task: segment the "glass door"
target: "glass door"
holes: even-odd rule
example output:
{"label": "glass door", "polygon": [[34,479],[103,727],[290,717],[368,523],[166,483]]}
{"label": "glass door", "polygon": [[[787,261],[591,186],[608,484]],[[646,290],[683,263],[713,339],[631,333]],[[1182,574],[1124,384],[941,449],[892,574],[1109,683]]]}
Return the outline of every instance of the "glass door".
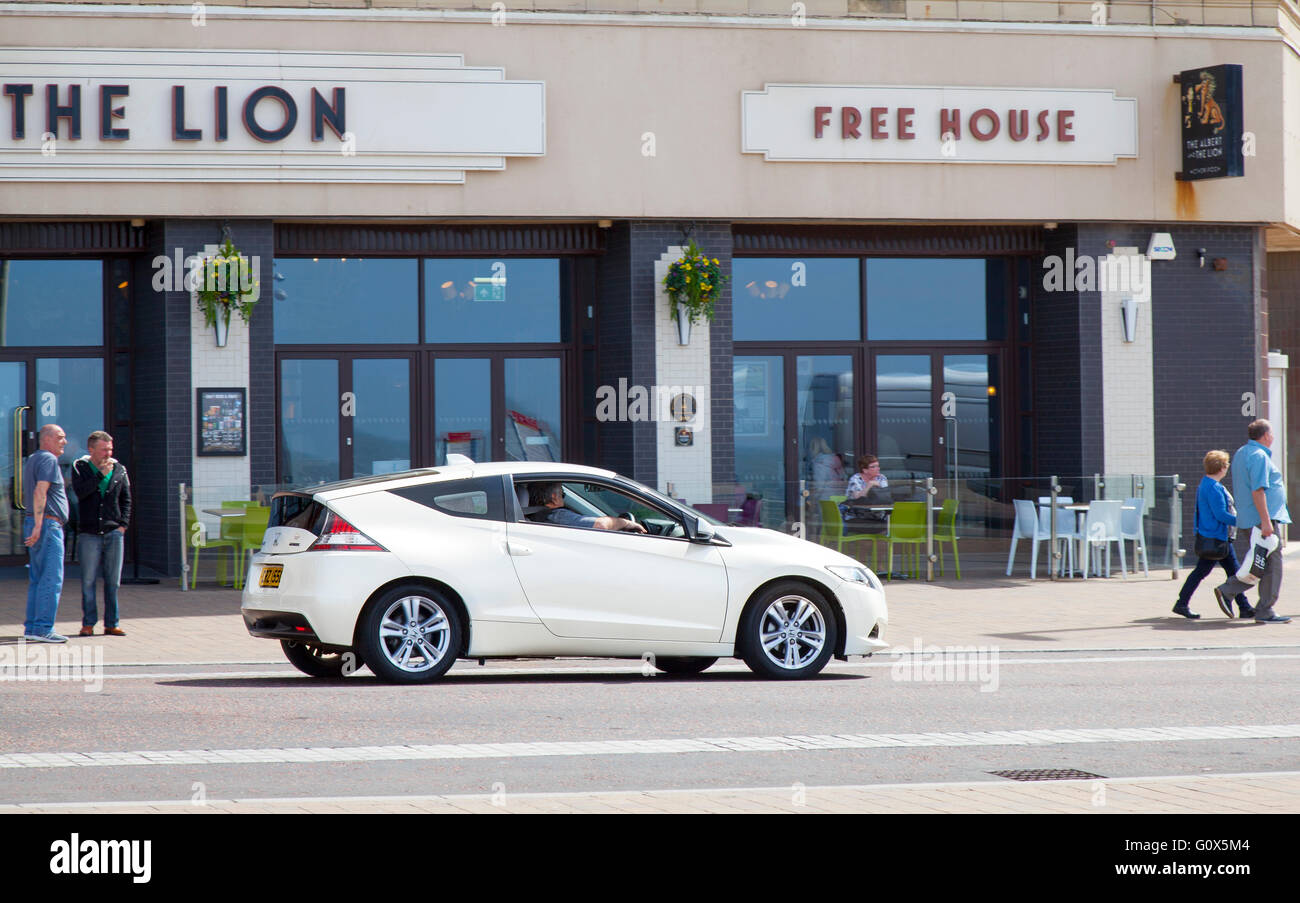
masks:
{"label": "glass door", "polygon": [[[748,499],[760,499],[761,525],[777,528],[801,520],[808,526],[819,523],[820,501],[844,494],[856,452],[858,415],[855,391],[854,354],[787,354],[737,355],[733,360],[735,419],[736,478]],[[805,500],[799,494],[800,480],[810,494]]]}
{"label": "glass door", "polygon": [[559,462],[565,460],[565,406],[562,390],[566,355],[499,351],[458,353],[440,351],[430,354],[432,378],[433,465],[444,464],[448,453],[463,454],[476,461],[532,461]]}
{"label": "glass door", "polygon": [[326,358],[282,357],[280,361],[279,432],[279,480],[288,485],[307,486],[341,479],[402,471],[412,467],[412,361],[406,356],[373,356],[357,354]]}
{"label": "glass door", "polygon": [[23,507],[29,506],[30,500],[22,498],[22,462],[28,447],[27,438],[32,418],[30,408],[27,404],[27,363],[22,361],[0,361],[0,494],[4,498],[0,505],[0,566],[20,563],[25,557],[22,532]]}
{"label": "glass door", "polygon": [[928,477],[948,481],[951,494],[959,481],[999,479],[1002,475],[1002,450],[1004,442],[1004,419],[1002,415],[1001,353],[937,353],[911,354],[878,353],[874,355],[874,440],[882,471],[893,482],[922,481]]}

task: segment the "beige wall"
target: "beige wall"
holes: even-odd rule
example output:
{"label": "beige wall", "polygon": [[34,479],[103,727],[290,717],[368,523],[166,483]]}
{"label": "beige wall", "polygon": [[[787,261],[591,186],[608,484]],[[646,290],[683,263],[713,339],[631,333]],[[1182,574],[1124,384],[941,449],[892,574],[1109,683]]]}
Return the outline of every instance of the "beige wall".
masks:
{"label": "beige wall", "polygon": [[[1113,28],[962,31],[898,24],[849,23],[839,27],[793,28],[767,24],[711,25],[697,18],[536,23],[514,15],[508,25],[384,17],[349,11],[344,18],[309,12],[288,12],[246,20],[214,15],[199,29],[179,9],[173,17],[50,14],[0,17],[4,45],[39,46],[376,50],[464,53],[467,65],[505,66],[506,78],[546,81],[549,152],[543,159],[510,159],[504,172],[471,172],[460,186],[6,184],[0,192],[0,215],[386,217],[655,217],[959,221],[1072,220],[1286,222],[1300,230],[1300,62],[1276,32],[1262,29],[1162,34]],[[740,152],[740,93],[770,82],[1107,88],[1139,100],[1140,157],[1111,166],[1028,166],[957,164],[776,164]],[[1179,168],[1177,91],[1172,72],[1224,61],[1244,64],[1247,105],[1245,127],[1257,135],[1258,156],[1246,160],[1247,177],[1179,186],[1172,175]],[[643,157],[641,135],[655,132],[657,156]]]}

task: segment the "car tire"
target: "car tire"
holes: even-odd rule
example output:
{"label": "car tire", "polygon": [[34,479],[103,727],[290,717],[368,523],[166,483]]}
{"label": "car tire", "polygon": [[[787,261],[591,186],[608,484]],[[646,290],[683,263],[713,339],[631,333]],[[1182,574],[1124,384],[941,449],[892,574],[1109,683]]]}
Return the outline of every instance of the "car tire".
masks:
{"label": "car tire", "polygon": [[658,670],[671,675],[691,675],[701,673],[717,662],[717,657],[663,657],[655,656],[654,665]]}
{"label": "car tire", "polygon": [[742,659],[755,674],[770,679],[801,679],[815,676],[822,670],[833,654],[837,640],[837,629],[832,605],[822,593],[803,583],[784,582],[773,585],[754,598],[741,617],[738,629],[738,642]]}
{"label": "car tire", "polygon": [[364,664],[358,654],[351,650],[340,653],[329,653],[314,645],[290,640],[281,640],[281,647],[288,661],[296,668],[307,675],[322,678],[336,678],[351,675]]}
{"label": "car tire", "polygon": [[357,645],[362,658],[378,678],[390,683],[421,683],[435,680],[445,674],[458,657],[462,644],[463,628],[458,610],[442,593],[422,586],[400,586],[387,591],[365,610],[359,626]]}

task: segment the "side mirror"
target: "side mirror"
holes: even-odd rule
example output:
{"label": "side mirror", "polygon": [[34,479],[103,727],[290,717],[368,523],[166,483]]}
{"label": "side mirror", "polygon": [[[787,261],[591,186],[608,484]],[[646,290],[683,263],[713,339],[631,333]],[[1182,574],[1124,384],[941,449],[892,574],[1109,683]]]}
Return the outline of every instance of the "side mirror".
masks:
{"label": "side mirror", "polygon": [[688,538],[692,542],[705,544],[710,543],[714,540],[716,534],[713,525],[693,516],[687,516],[684,523]]}

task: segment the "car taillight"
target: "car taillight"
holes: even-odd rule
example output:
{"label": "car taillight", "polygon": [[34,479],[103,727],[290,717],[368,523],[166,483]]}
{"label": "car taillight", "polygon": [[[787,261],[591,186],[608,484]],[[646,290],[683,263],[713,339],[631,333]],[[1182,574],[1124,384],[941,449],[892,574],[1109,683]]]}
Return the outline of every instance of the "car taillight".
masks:
{"label": "car taillight", "polygon": [[307,551],[388,551],[333,512],[328,512],[322,533]]}

